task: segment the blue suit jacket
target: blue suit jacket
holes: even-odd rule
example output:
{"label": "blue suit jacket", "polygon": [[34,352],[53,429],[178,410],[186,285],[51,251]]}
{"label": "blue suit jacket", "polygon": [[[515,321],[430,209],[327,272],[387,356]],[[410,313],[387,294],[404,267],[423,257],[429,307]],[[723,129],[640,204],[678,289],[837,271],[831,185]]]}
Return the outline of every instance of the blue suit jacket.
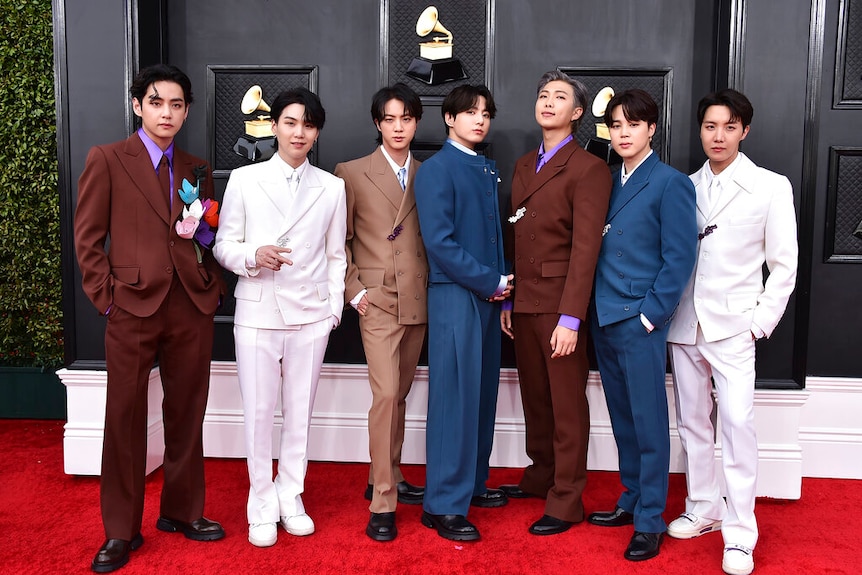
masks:
{"label": "blue suit jacket", "polygon": [[421,231],[428,258],[430,270],[429,282],[456,283],[483,298],[489,298],[498,288],[505,268],[497,191],[498,177],[494,162],[480,155],[472,156],[446,143],[441,150],[422,164],[416,174],[414,186]]}
{"label": "blue suit jacket", "polygon": [[596,269],[595,300],[598,324],[604,326],[642,314],[657,328],[662,328],[670,321],[694,266],[697,246],[696,205],[695,189],[687,176],[659,161],[658,155],[654,153],[635,170],[624,187],[621,183],[620,172],[615,173],[606,227]]}

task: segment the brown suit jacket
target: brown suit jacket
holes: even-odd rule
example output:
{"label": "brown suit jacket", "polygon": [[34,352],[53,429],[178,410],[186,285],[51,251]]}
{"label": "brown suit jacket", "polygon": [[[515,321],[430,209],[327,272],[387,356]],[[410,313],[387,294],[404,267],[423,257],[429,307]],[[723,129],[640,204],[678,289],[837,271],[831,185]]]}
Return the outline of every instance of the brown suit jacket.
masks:
{"label": "brown suit jacket", "polygon": [[[396,177],[379,147],[370,155],[337,165],[334,174],[344,179],[347,198],[347,230],[346,241],[348,265],[346,275],[345,302],[350,302],[362,289],[366,289],[370,304],[398,317],[399,324],[410,325],[427,323],[426,291],[428,272],[428,263],[420,232],[413,187],[414,175],[420,163],[414,157],[410,164],[407,189],[402,191]],[[402,229],[393,240],[387,239],[400,225]]]}
{"label": "brown suit jacket", "polygon": [[[161,194],[158,178],[143,143],[136,133],[124,141],[91,148],[79,183],[78,203],[75,218],[75,241],[84,292],[102,314],[113,304],[138,317],[148,317],[156,311],[166,296],[175,273],[193,302],[202,313],[214,313],[225,290],[221,270],[210,250],[203,250],[203,262],[199,264],[192,240],[180,239],[174,227],[181,214],[184,205],[177,192],[184,178],[194,183],[193,167],[207,163],[175,147],[173,171],[174,177],[172,210],[167,197]],[[202,197],[212,197],[214,189],[211,173],[209,169]],[[105,243],[109,237],[110,243],[106,254]]]}
{"label": "brown suit jacket", "polygon": [[519,313],[557,313],[585,319],[612,185],[610,173],[605,163],[583,149],[573,140],[557,152],[537,175],[536,168],[537,150],[531,151],[517,161],[513,179],[511,199],[513,215],[522,207],[527,211],[518,221],[507,226],[514,235],[515,256],[512,270],[515,275],[514,312]]}

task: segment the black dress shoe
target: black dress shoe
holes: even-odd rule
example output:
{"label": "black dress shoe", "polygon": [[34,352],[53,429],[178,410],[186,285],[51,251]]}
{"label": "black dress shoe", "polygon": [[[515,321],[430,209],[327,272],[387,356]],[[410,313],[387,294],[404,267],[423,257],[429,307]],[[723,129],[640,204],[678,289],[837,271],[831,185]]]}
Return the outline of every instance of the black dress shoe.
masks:
{"label": "black dress shoe", "polygon": [[422,523],[427,527],[436,529],[438,534],[442,537],[450,540],[463,541],[469,541],[478,540],[480,537],[479,530],[462,515],[435,515],[423,511],[421,519]]}
{"label": "black dress shoe", "polygon": [[[406,481],[402,481],[397,484],[398,495],[397,499],[399,503],[415,505],[422,503],[424,496],[424,487],[412,485]],[[368,484],[364,495],[365,499],[371,501],[373,496],[373,484]]]}
{"label": "black dress shoe", "polygon": [[366,529],[366,534],[372,539],[376,541],[392,541],[397,535],[397,529],[395,523],[395,512],[387,512],[383,513],[371,513],[370,519]]}
{"label": "black dress shoe", "polygon": [[648,533],[635,531],[624,554],[625,559],[632,561],[640,561],[650,559],[657,556],[663,539],[664,533]]}
{"label": "black dress shoe", "polygon": [[561,533],[566,531],[575,523],[562,520],[545,514],[538,520],[529,527],[529,533],[536,535],[551,535]]}
{"label": "black dress shoe", "polygon": [[220,524],[202,517],[189,523],[163,517],[159,517],[156,525],[157,529],[167,532],[182,532],[189,539],[200,541],[208,541],[220,539],[225,536],[225,532]]}
{"label": "black dress shoe", "polygon": [[488,489],[484,494],[472,496],[470,504],[473,506],[484,508],[491,508],[504,506],[508,503],[508,499],[505,493],[499,489]]}
{"label": "black dress shoe", "polygon": [[518,485],[514,484],[504,484],[499,486],[500,491],[502,491],[508,498],[513,499],[520,499],[538,497],[538,496],[532,494],[524,491]]}
{"label": "black dress shoe", "polygon": [[128,562],[130,550],[136,550],[142,546],[143,542],[143,538],[139,532],[131,541],[127,541],[118,539],[108,539],[103,544],[92,561],[91,568],[94,572],[101,573],[106,573],[111,572],[120,568]]}
{"label": "black dress shoe", "polygon": [[634,520],[633,514],[632,514],[617,506],[613,512],[598,512],[590,514],[587,519],[589,523],[601,526],[614,527],[633,524]]}

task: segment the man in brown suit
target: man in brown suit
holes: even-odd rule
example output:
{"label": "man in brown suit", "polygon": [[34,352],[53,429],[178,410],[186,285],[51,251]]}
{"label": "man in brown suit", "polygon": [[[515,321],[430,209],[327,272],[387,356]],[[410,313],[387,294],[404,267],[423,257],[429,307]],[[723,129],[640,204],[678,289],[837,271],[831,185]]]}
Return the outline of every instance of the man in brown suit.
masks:
{"label": "man in brown suit", "polygon": [[586,465],[589,430],[589,412],[585,391],[589,366],[586,350],[585,321],[612,183],[608,166],[581,148],[573,137],[586,106],[586,87],[559,71],[545,73],[539,83],[534,115],[544,134],[541,146],[518,160],[513,178],[510,222],[514,235],[514,260],[515,288],[513,302],[501,312],[501,327],[514,341],[526,427],[526,451],[533,463],[526,468],[519,485],[504,485],[500,488],[511,498],[546,497],[545,514],[528,528],[532,535],[559,534],[585,518],[581,496],[586,482]]}
{"label": "man in brown suit", "polygon": [[371,114],[378,131],[379,148],[368,156],[336,165],[335,175],[344,179],[347,197],[347,266],[345,298],[359,313],[361,335],[366,356],[373,399],[368,418],[371,465],[365,498],[371,500],[367,536],[378,541],[392,541],[396,536],[395,513],[396,502],[420,504],[425,490],[406,482],[399,467],[404,436],[406,397],[410,391],[425,335],[427,322],[426,291],[428,264],[420,232],[413,187],[413,177],[419,164],[410,153],[409,147],[422,114],[422,104],[417,94],[403,83],[380,89],[373,97]]}
{"label": "man in brown suit", "polygon": [[141,530],[144,498],[147,433],[147,384],[154,362],[157,358],[164,392],[163,411],[165,449],[163,466],[164,480],[157,529],[181,533],[193,540],[214,540],[224,537],[222,526],[203,517],[205,487],[202,442],[202,426],[208,391],[214,314],[224,290],[221,270],[208,249],[215,237],[205,219],[216,225],[217,221],[198,213],[196,230],[191,218],[183,215],[184,206],[194,199],[177,193],[185,181],[196,187],[201,203],[212,196],[213,182],[207,163],[174,147],[174,137],[185,121],[192,98],[190,79],[174,66],[158,65],[140,71],[130,89],[134,112],[142,121],[142,127],[125,141],[91,148],[80,180],[75,221],[75,241],[84,290],[99,312],[108,316],[105,336],[107,391],[101,474],[101,511],[107,539],[90,566],[99,573],[114,571],[128,562],[129,552],[143,545]]}

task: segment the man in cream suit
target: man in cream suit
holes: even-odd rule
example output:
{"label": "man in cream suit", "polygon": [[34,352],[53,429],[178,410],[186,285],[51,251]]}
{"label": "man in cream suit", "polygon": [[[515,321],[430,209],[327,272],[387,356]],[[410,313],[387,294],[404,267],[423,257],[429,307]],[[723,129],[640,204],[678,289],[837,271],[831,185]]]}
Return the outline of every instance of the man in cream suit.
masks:
{"label": "man in cream suit", "polygon": [[[301,87],[280,93],[271,104],[272,126],[277,142],[277,153],[269,161],[233,170],[225,192],[214,253],[220,264],[240,277],[235,290],[236,306],[234,320],[238,377],[243,403],[250,490],[247,508],[250,543],[261,548],[276,543],[276,522],[294,536],[310,535],[315,525],[305,511],[301,497],[307,463],[308,427],[329,332],[340,324],[344,290],[346,207],[343,181],[309,164],[307,155],[324,124],[325,112],[316,95]],[[274,410],[280,395],[283,415],[277,477],[272,481],[272,437]]]}
{"label": "man in cream suit", "polygon": [[379,90],[372,99],[371,112],[381,145],[371,155],[336,165],[335,175],[344,179],[347,198],[347,270],[345,299],[360,315],[360,329],[368,367],[373,402],[368,415],[369,446],[371,465],[365,497],[371,501],[371,516],[365,532],[374,541],[391,541],[396,537],[395,512],[397,502],[416,504],[422,503],[424,488],[412,485],[405,480],[400,469],[407,396],[411,388],[426,331],[427,317],[426,291],[428,265],[419,227],[412,179],[420,162],[413,159],[409,148],[422,115],[420,96],[402,82]]}
{"label": "man in cream suit", "polygon": [[[695,269],[683,294],[669,333],[679,435],[685,455],[688,492],[685,512],[668,526],[668,535],[685,540],[721,529],[724,543],[723,570],[730,575],[748,575],[754,568],[752,553],[759,536],[754,511],[758,451],[754,426],[755,340],[770,336],[781,318],[794,287],[797,267],[797,235],[792,189],[787,178],[757,166],[738,150],[749,131],[754,108],[743,94],[729,89],[705,96],[698,105],[701,141],[708,160],[691,178],[697,191],[698,256]],[[722,458],[727,500],[722,499],[714,463],[714,430],[711,420],[713,384],[717,395],[722,437]],[[762,268],[765,262],[770,274],[764,283]]]}

